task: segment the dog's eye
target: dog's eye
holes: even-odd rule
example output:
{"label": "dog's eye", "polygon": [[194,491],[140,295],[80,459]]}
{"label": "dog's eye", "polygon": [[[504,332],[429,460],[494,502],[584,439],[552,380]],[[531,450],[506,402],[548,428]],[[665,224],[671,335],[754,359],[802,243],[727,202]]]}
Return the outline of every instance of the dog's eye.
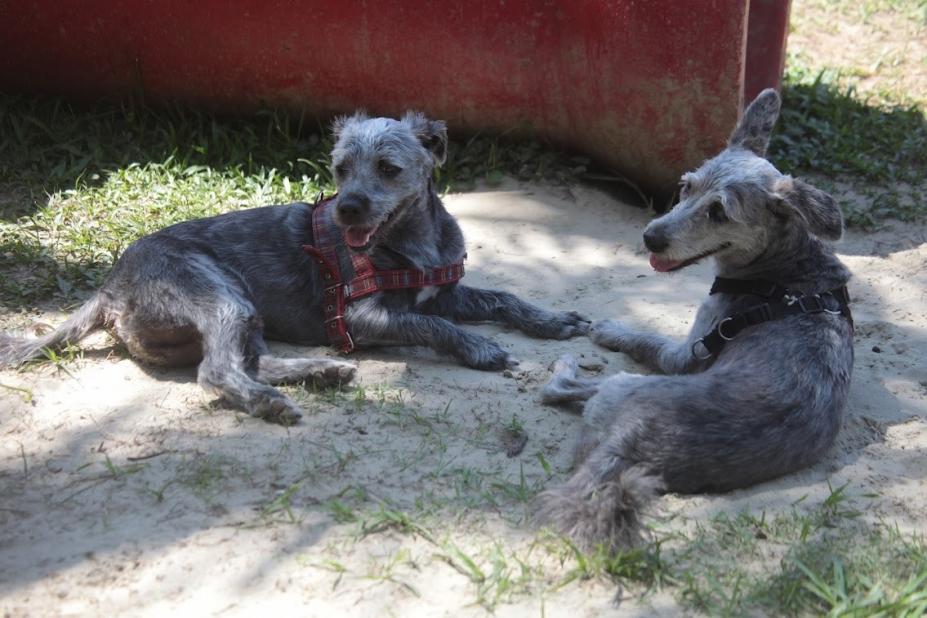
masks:
{"label": "dog's eye", "polygon": [[715,202],[709,206],[707,213],[707,217],[714,222],[720,223],[728,221],[728,218],[725,213],[722,204],[719,202]]}
{"label": "dog's eye", "polygon": [[337,177],[342,178],[347,175],[350,168],[346,162],[342,162],[335,166],[335,173]]}
{"label": "dog's eye", "polygon": [[379,171],[382,176],[386,178],[395,178],[402,170],[402,168],[391,164],[385,161],[381,161],[379,164]]}

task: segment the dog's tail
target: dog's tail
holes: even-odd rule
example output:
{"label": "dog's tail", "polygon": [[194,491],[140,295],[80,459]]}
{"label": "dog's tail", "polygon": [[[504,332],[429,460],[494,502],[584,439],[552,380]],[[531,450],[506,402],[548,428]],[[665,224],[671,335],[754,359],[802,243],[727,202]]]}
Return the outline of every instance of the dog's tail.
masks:
{"label": "dog's tail", "polygon": [[639,543],[644,537],[641,518],[648,505],[663,489],[662,481],[641,464],[619,472],[607,480],[599,482],[584,465],[567,483],[539,494],[538,522],[548,525],[571,539],[583,550],[589,550],[601,544],[611,551],[629,548]]}
{"label": "dog's tail", "polygon": [[103,315],[104,301],[102,295],[98,292],[87,301],[60,326],[52,332],[37,338],[20,338],[0,333],[0,368],[19,365],[31,359],[41,355],[43,350],[50,347],[57,347],[63,344],[75,343],[103,324]]}

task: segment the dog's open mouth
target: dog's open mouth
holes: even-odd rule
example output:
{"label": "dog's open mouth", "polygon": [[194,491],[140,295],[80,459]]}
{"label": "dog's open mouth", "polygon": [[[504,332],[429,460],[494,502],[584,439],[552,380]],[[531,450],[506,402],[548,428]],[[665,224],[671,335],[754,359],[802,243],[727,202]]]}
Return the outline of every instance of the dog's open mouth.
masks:
{"label": "dog's open mouth", "polygon": [[662,258],[655,254],[651,254],[650,263],[653,269],[659,272],[669,272],[679,270],[695,263],[709,256],[730,247],[730,243],[724,243],[713,249],[684,260],[671,260]]}
{"label": "dog's open mouth", "polygon": [[372,237],[380,227],[379,224],[371,227],[359,226],[347,226],[343,231],[345,241],[348,246],[357,249],[362,249],[368,246]]}
{"label": "dog's open mouth", "polygon": [[378,231],[386,227],[394,218],[397,213],[404,207],[401,204],[395,208],[381,221],[373,225],[368,226],[356,225],[350,225],[343,228],[343,234],[345,242],[350,248],[360,251],[370,248],[371,240]]}

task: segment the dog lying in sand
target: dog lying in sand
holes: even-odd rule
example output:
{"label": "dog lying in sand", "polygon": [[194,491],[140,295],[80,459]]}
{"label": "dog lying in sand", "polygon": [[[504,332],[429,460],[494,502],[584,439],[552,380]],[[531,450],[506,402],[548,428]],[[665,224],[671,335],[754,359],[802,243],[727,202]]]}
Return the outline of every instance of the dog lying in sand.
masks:
{"label": "dog lying in sand", "polygon": [[685,493],[733,490],[787,474],[818,462],[834,441],[844,417],[853,363],[853,328],[845,285],[851,275],[826,242],[842,237],[842,213],[830,195],[779,172],[763,157],[781,104],[776,91],[766,90],[753,101],[731,136],[726,150],[683,177],[679,204],[647,226],[643,234],[655,271],[676,271],[708,256],[714,261],[718,276],[685,341],[677,342],[610,320],[594,323],[589,334],[597,344],[628,355],[663,375],[620,374],[598,379],[577,376],[577,363],[568,356],[559,360],[543,396],[547,403],[584,402],[583,424],[575,454],[576,470],[566,483],[540,495],[539,518],[586,546],[602,543],[617,549],[639,540],[641,511],[660,490]]}
{"label": "dog lying in sand", "polygon": [[465,248],[462,232],[439,198],[432,180],[434,167],[445,161],[448,134],[444,123],[411,112],[399,120],[356,115],[335,121],[332,161],[338,195],[313,206],[305,203],[249,209],[177,224],[135,241],[120,257],[104,285],[57,330],[35,340],[0,336],[0,368],[39,356],[46,347],[74,343],[98,328],[108,328],[137,359],[159,366],[198,365],[199,384],[253,415],[288,423],[300,417],[298,405],[270,385],[305,380],[334,384],[350,381],[356,372],[353,364],[333,359],[281,358],[270,354],[264,338],[312,346],[331,342],[346,352],[358,346],[388,343],[426,345],[475,369],[499,370],[518,362],[492,340],[457,327],[453,321],[500,321],[540,338],[563,339],[587,333],[590,322],[574,312],[549,312],[524,302],[510,293],[461,286]]}

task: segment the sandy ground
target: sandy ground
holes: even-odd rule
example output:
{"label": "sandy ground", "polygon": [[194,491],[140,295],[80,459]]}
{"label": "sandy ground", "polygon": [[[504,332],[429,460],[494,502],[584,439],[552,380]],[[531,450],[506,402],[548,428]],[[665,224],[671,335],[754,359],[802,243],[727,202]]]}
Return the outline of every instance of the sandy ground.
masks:
{"label": "sandy ground", "polygon": [[[598,349],[585,338],[564,342],[539,341],[493,325],[468,327],[494,337],[521,360],[521,368],[507,374],[472,371],[418,348],[388,349],[357,354],[360,387],[321,395],[290,387],[308,412],[302,424],[285,429],[221,407],[198,389],[190,372],[145,371],[100,336],[90,341],[83,358],[57,368],[48,364],[22,372],[0,372],[0,383],[30,390],[32,395],[0,388],[0,607],[5,615],[162,615],[177,610],[198,614],[461,616],[486,613],[478,601],[500,593],[497,615],[675,614],[673,600],[663,593],[614,605],[615,587],[601,581],[573,582],[553,592],[552,585],[563,574],[526,519],[528,497],[565,474],[578,417],[538,403],[551,361],[569,350],[594,371],[641,370],[621,354]],[[902,528],[927,531],[927,228],[900,224],[873,234],[850,233],[838,249],[856,276],[851,285],[857,328],[857,354],[848,421],[834,450],[821,465],[789,477],[729,495],[661,498],[660,509],[698,519],[722,510],[784,508],[804,495],[819,496],[849,480],[852,492],[879,494],[867,503],[866,517],[896,521]],[[593,188],[527,185],[510,182],[497,189],[449,196],[446,201],[469,237],[468,283],[508,289],[547,307],[579,310],[593,317],[616,317],[682,336],[710,282],[710,266],[702,264],[671,276],[651,272],[639,238],[648,215]],[[510,590],[489,589],[464,572],[464,553],[487,574],[499,569],[515,583]],[[326,350],[274,346],[284,354],[332,354]],[[512,427],[522,427],[528,439],[520,453],[513,437]],[[4,324],[23,323],[25,317],[7,315]],[[57,323],[60,314],[31,316]]]}

